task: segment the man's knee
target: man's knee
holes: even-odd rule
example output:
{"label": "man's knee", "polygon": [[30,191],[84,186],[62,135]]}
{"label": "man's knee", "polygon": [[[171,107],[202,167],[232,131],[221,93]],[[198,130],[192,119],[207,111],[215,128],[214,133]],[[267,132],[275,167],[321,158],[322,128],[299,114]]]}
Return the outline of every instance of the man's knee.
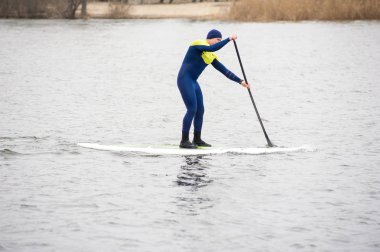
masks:
{"label": "man's knee", "polygon": [[203,115],[205,111],[204,106],[198,106],[197,109],[196,114],[199,115]]}
{"label": "man's knee", "polygon": [[197,113],[197,109],[198,109],[196,104],[192,105],[187,108],[187,113],[193,116]]}

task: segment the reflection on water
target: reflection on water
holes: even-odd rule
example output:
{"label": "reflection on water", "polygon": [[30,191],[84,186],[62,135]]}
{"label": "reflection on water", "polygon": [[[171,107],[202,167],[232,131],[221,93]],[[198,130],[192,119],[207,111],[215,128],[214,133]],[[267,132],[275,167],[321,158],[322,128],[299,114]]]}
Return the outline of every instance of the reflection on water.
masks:
{"label": "reflection on water", "polygon": [[186,164],[181,166],[181,168],[180,172],[177,176],[177,184],[180,186],[190,186],[195,190],[202,187],[206,186],[212,182],[212,180],[208,177],[207,172],[207,162],[201,162],[204,161],[202,156],[187,156],[189,157],[185,157],[185,160]]}
{"label": "reflection on water", "polygon": [[213,208],[213,201],[204,192],[198,189],[203,188],[210,184],[213,180],[209,178],[207,172],[209,165],[206,160],[205,156],[189,156],[185,158],[185,163],[186,164],[182,165],[176,180],[177,185],[186,187],[186,191],[182,193],[177,198],[176,204],[185,215],[199,215],[200,211],[204,209]]}

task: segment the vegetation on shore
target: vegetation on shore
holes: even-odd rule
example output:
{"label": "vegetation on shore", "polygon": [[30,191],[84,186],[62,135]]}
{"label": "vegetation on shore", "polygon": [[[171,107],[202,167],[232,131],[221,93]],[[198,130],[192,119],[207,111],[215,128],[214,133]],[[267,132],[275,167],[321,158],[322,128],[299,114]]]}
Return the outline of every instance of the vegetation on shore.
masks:
{"label": "vegetation on shore", "polygon": [[230,19],[242,21],[290,21],[313,20],[371,20],[380,19],[380,0],[241,0],[234,3],[231,9],[230,15]]}
{"label": "vegetation on shore", "polygon": [[[75,18],[75,13],[79,6],[82,5],[84,6],[83,10],[85,11],[86,9],[87,0],[26,0],[0,0],[0,18]],[[82,16],[85,16],[85,13],[82,13]]]}
{"label": "vegetation on shore", "polygon": [[[290,21],[313,20],[380,20],[380,0],[235,0],[232,4],[230,14],[227,19],[241,21]],[[98,0],[0,0],[0,18],[74,18],[78,17],[87,18],[92,16],[87,14],[87,2],[95,3],[100,1]],[[135,0],[102,0],[109,3],[102,8],[107,8],[102,15],[97,17],[106,18],[132,18],[129,14],[130,2]],[[161,3],[165,0],[145,0],[154,3]],[[159,9],[154,17],[160,16]],[[178,17],[181,17],[181,13],[178,13]],[[196,0],[186,0],[189,2]],[[145,1],[140,0],[141,4]],[[169,4],[173,0],[169,0]],[[151,16],[153,12],[149,12]]]}

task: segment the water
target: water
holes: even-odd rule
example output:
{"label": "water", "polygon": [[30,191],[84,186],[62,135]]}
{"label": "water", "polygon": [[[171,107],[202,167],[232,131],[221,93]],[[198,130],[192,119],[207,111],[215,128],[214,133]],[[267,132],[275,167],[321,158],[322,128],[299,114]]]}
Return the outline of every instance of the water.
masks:
{"label": "water", "polygon": [[[380,251],[380,245],[380,133],[379,69],[380,63],[380,22],[330,23],[326,22],[276,23],[244,23],[194,22],[182,20],[104,20],[72,21],[50,20],[0,20],[0,251],[304,251]],[[239,48],[252,91],[270,138],[277,145],[290,148],[307,145],[317,149],[313,152],[298,152],[260,155],[162,156],[144,156],[131,153],[105,152],[77,147],[78,141],[108,144],[178,144],[184,107],[176,86],[176,77],[189,42],[204,36],[212,28],[219,28],[225,34],[237,33]],[[254,113],[247,91],[228,80],[210,66],[200,78],[206,109],[203,135],[205,140],[222,147],[265,147],[266,142]],[[241,75],[234,48],[231,42],[217,54],[222,62],[236,74]]]}

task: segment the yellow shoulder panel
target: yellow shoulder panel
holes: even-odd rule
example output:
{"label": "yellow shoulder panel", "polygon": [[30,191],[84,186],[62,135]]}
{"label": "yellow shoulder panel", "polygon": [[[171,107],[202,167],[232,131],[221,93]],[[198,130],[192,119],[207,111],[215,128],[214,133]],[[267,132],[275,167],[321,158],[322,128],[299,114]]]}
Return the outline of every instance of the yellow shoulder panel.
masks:
{"label": "yellow shoulder panel", "polygon": [[[219,60],[219,59],[215,53],[211,52],[202,51],[202,58],[206,64],[211,64],[214,60],[215,59]],[[196,40],[191,43],[191,46],[200,45],[210,46],[208,45],[207,40]]]}
{"label": "yellow shoulder panel", "polygon": [[208,45],[207,40],[196,40],[192,42],[191,45],[191,46],[198,45],[204,45],[209,46],[209,43]]}

